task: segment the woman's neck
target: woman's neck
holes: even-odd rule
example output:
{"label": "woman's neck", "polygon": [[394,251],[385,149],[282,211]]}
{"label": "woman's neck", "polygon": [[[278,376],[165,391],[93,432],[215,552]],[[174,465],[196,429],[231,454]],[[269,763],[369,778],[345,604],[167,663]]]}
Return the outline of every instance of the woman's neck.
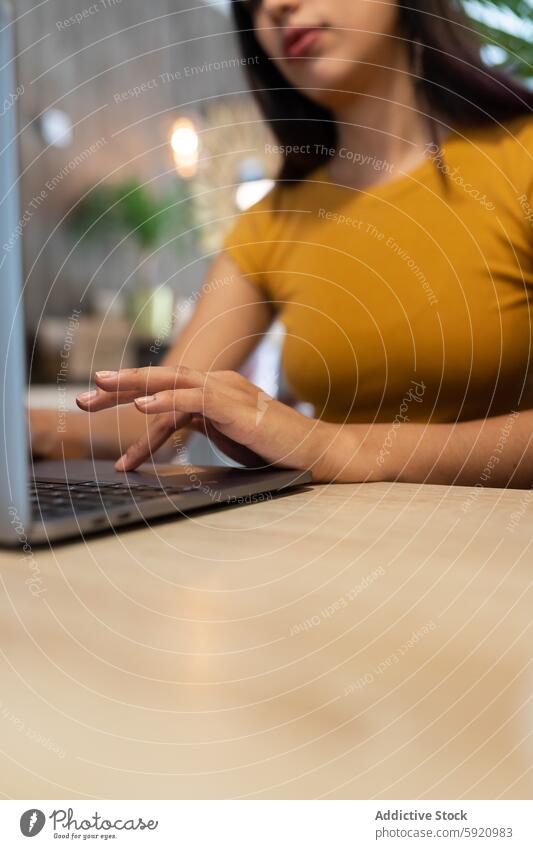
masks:
{"label": "woman's neck", "polygon": [[[431,134],[427,112],[422,105],[414,84],[415,77],[409,73],[406,58],[400,55],[393,68],[393,63],[386,67],[371,67],[364,85],[358,79],[358,93],[338,104],[332,110],[337,123],[337,141],[336,154],[327,167],[333,181],[359,188],[391,179],[413,169],[425,159],[425,147],[434,140]],[[384,163],[381,169],[375,166]]]}

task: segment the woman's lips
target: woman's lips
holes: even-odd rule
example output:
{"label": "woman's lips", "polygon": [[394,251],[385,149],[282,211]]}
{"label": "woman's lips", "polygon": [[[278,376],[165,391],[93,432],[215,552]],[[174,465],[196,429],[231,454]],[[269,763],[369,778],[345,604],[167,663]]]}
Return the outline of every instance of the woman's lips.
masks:
{"label": "woman's lips", "polygon": [[303,28],[291,30],[285,35],[284,42],[284,49],[288,58],[294,58],[307,55],[311,47],[321,33],[321,28],[316,27],[312,28]]}

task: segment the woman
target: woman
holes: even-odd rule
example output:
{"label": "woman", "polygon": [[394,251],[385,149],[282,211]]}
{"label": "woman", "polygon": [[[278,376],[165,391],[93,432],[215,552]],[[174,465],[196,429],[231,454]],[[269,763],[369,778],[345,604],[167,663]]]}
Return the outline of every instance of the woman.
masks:
{"label": "woman", "polygon": [[[77,399],[81,409],[92,412],[133,402],[135,408],[121,408],[119,425],[129,431],[143,415],[149,426],[117,463],[118,469],[133,470],[180,427],[203,431],[224,451],[244,463],[310,468],[316,481],[398,480],[416,482],[528,486],[533,485],[533,414],[528,381],[531,341],[530,294],[533,290],[533,95],[503,74],[483,67],[475,34],[450,0],[357,0],[234,0],[233,9],[255,96],[278,139],[284,164],[274,191],[240,217],[210,271],[196,314],[162,367],[96,375],[97,389]],[[276,316],[285,324],[284,369],[298,398],[315,404],[315,419],[267,397],[235,371]],[[224,278],[228,285],[209,285]]]}

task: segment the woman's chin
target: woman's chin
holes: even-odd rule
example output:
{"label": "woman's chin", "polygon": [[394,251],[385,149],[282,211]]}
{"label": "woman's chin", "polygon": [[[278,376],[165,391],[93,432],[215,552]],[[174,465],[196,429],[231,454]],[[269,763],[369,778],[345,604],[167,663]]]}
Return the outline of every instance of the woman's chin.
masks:
{"label": "woman's chin", "polygon": [[310,99],[326,108],[334,108],[346,98],[351,98],[353,94],[358,92],[361,86],[357,83],[357,75],[343,73],[339,73],[339,62],[326,58],[318,58],[307,64],[296,74],[291,75],[291,83]]}

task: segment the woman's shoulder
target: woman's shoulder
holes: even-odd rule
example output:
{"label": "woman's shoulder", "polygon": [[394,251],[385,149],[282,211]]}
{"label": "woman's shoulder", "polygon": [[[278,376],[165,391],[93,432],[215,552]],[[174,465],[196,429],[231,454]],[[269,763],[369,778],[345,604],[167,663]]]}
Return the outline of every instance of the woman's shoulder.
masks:
{"label": "woman's shoulder", "polygon": [[309,192],[316,191],[316,183],[322,181],[322,168],[317,168],[303,179],[293,180],[287,180],[279,178],[273,180],[269,189],[259,200],[248,206],[238,214],[237,221],[242,227],[246,223],[255,229],[259,227],[263,230],[271,226],[276,226],[283,219],[283,214],[295,211],[301,204]]}
{"label": "woman's shoulder", "polygon": [[486,123],[479,126],[467,128],[453,133],[446,146],[449,150],[454,150],[458,160],[475,171],[479,180],[490,184],[493,194],[499,191],[503,193],[510,191],[514,194],[530,193],[533,182],[533,113],[526,113],[503,123]]}
{"label": "woman's shoulder", "polygon": [[308,215],[312,198],[309,194],[317,193],[316,181],[320,181],[319,169],[315,169],[317,174],[317,179],[311,173],[304,180],[285,180],[279,178],[273,181],[269,190],[257,201],[238,213],[234,218],[223,240],[222,248],[231,255],[244,271],[251,273],[258,268],[265,270],[274,259],[276,250],[287,240],[287,235],[295,225],[295,220],[301,226],[302,213]]}
{"label": "woman's shoulder", "polygon": [[503,126],[501,133],[501,155],[500,159],[502,168],[511,182],[516,192],[530,195],[533,187],[533,116],[529,114],[514,119]]}
{"label": "woman's shoulder", "polygon": [[531,156],[533,155],[533,113],[528,112],[513,118],[503,123],[486,123],[480,126],[470,128],[456,133],[456,137],[469,144],[483,150],[513,154],[517,155],[521,153]]}
{"label": "woman's shoulder", "polygon": [[528,113],[520,116],[507,123],[504,126],[507,131],[507,137],[527,146],[530,152],[533,152],[533,113]]}
{"label": "woman's shoulder", "polygon": [[278,203],[278,193],[275,182],[265,193],[261,198],[252,203],[248,203],[244,208],[237,210],[233,217],[232,223],[226,236],[226,241],[233,239],[236,235],[240,236],[249,235],[249,236],[256,235],[260,232],[268,231],[272,223],[275,210]]}

